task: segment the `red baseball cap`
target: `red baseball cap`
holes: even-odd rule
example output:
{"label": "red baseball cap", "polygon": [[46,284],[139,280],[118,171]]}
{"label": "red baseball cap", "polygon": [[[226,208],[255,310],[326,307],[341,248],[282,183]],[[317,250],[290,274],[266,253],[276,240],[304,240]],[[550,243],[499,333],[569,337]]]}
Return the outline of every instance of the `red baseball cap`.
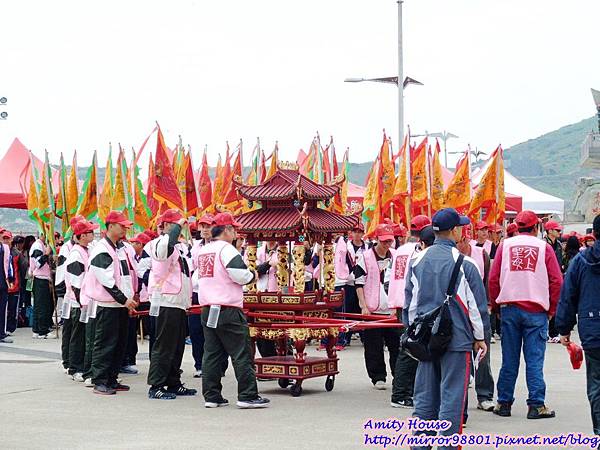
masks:
{"label": "red baseball cap", "polygon": [[383,241],[394,240],[394,231],[392,226],[388,224],[381,224],[376,227],[375,231],[375,235],[379,241]]}
{"label": "red baseball cap", "polygon": [[503,227],[501,225],[497,224],[492,224],[491,226],[490,224],[489,230],[490,232],[499,233],[503,231]]}
{"label": "red baseball cap", "polygon": [[488,230],[490,229],[490,225],[484,221],[478,221],[475,226],[475,230],[480,231],[478,230],[488,229]]}
{"label": "red baseball cap", "polygon": [[2,233],[2,237],[11,238],[13,237],[12,233],[8,230],[4,230],[0,233]]}
{"label": "red baseball cap", "polygon": [[553,220],[548,220],[544,225],[544,229],[547,231],[554,230],[558,231],[562,231],[563,228],[562,227],[559,223]]}
{"label": "red baseball cap", "polygon": [[508,223],[506,230],[507,234],[513,234],[517,232],[518,230],[518,228],[516,224],[514,223],[510,223],[509,225]]}
{"label": "red baseball cap", "polygon": [[139,243],[143,245],[147,244],[151,240],[149,236],[147,234],[143,233],[139,233],[129,240],[129,242],[135,242]]}
{"label": "red baseball cap", "polygon": [[175,209],[170,209],[166,211],[158,218],[157,224],[167,223],[176,223],[180,221],[183,217],[182,213],[179,211]]}
{"label": "red baseball cap", "polygon": [[73,227],[75,223],[82,221],[86,221],[87,220],[84,216],[80,215],[75,215],[77,216],[72,217],[69,222],[70,226]]}
{"label": "red baseball cap", "polygon": [[242,224],[238,223],[230,213],[220,213],[215,216],[214,215],[213,224],[215,226],[231,226],[235,228],[238,228],[242,226]]}
{"label": "red baseball cap", "polygon": [[528,210],[524,210],[519,212],[516,217],[515,222],[518,228],[529,228],[534,226],[540,222],[540,220],[536,214],[532,211]]}
{"label": "red baseball cap", "polygon": [[118,224],[128,228],[132,226],[133,222],[129,220],[123,212],[114,210],[108,213],[105,220],[105,223],[108,227],[108,224]]}
{"label": "red baseball cap", "polygon": [[583,242],[590,240],[596,241],[596,239],[594,235],[592,234],[586,234],[582,239]]}
{"label": "red baseball cap", "polygon": [[144,234],[150,238],[150,240],[156,239],[159,235],[155,231],[148,229],[143,232],[143,234]]}
{"label": "red baseball cap", "polygon": [[358,218],[356,223],[353,228],[352,231],[357,232],[364,232],[364,226],[360,218]]}
{"label": "red baseball cap", "polygon": [[196,221],[192,221],[194,222],[189,222],[188,227],[189,225],[189,230],[192,232],[196,232],[198,228],[198,222]]}
{"label": "red baseball cap", "polygon": [[210,214],[206,213],[208,214],[205,214],[197,220],[198,225],[201,224],[212,225],[214,220],[214,216]]}
{"label": "red baseball cap", "polygon": [[431,225],[432,222],[431,222],[430,218],[424,215],[418,215],[412,218],[410,226],[411,231],[420,231],[427,226]]}
{"label": "red baseball cap", "polygon": [[78,235],[80,235],[88,233],[93,231],[99,227],[98,225],[86,220],[80,220],[75,222],[72,226],[73,234],[77,236]]}
{"label": "red baseball cap", "polygon": [[583,360],[583,351],[581,347],[577,344],[573,342],[570,342],[567,347],[567,351],[568,351],[573,369],[577,370],[581,367]]}

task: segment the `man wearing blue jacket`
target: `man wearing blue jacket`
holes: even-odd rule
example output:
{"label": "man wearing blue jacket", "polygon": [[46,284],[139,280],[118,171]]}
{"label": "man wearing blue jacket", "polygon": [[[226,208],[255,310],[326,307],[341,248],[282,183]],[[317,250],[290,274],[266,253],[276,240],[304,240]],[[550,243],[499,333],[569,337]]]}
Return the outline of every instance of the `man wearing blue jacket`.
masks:
{"label": "man wearing blue jacket", "polygon": [[[463,412],[470,374],[471,352],[480,353],[481,359],[488,350],[483,337],[489,332],[489,319],[487,305],[487,298],[483,282],[474,260],[465,255],[456,284],[456,296],[450,301],[449,309],[452,322],[452,337],[447,350],[441,357],[432,361],[419,361],[414,388],[414,416],[424,420],[445,420],[451,422],[451,427],[439,433],[443,435],[461,434],[463,422]],[[462,234],[461,227],[470,224],[469,218],[460,215],[451,207],[439,211],[433,216],[432,223],[436,238],[434,245],[419,253],[410,262],[407,276],[403,314],[403,323],[410,325],[417,315],[426,313],[440,306],[444,302],[453,269],[460,253],[456,247],[456,241],[460,239]],[[442,449],[455,447],[438,447]]]}
{"label": "man wearing blue jacket", "polygon": [[570,342],[571,331],[578,322],[578,332],[585,355],[587,384],[587,394],[590,405],[594,433],[600,436],[600,298],[598,291],[600,284],[600,214],[593,220],[593,233],[596,240],[593,246],[578,254],[570,263],[563,284],[555,318],[555,324],[560,336],[561,343],[567,347]]}

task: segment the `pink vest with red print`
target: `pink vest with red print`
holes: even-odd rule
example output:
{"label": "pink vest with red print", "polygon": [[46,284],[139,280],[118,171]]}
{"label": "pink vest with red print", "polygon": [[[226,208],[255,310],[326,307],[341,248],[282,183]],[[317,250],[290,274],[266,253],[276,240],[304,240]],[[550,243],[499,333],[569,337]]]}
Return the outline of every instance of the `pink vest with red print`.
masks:
{"label": "pink vest with red print", "polygon": [[215,305],[230,306],[239,308],[243,308],[243,290],[242,286],[231,279],[221,260],[221,252],[225,246],[231,245],[224,241],[217,240],[202,247],[198,255],[198,299],[200,305]]}
{"label": "pink vest with red print", "polygon": [[[72,246],[71,251],[77,251],[81,255],[81,259],[86,269],[88,268],[89,260],[89,254],[87,250],[78,244]],[[65,283],[66,289],[65,294],[65,298],[72,300],[77,300],[72,290],[71,281],[70,283],[70,278],[67,272],[67,267],[65,267]]]}
{"label": "pink vest with red print", "polygon": [[343,237],[340,237],[335,245],[334,262],[336,277],[341,280],[347,280],[350,274],[350,273],[346,259],[348,248],[347,242],[345,241]]}
{"label": "pink vest with red print", "polygon": [[[6,279],[8,285],[8,283],[9,267],[11,258],[10,252],[10,248],[7,244],[2,244],[3,250],[3,259],[4,273],[7,280]],[[17,275],[15,272],[14,275],[15,280],[17,279]]]}
{"label": "pink vest with red print", "polygon": [[549,307],[549,285],[547,268],[545,264],[546,242],[529,235],[519,235],[514,237],[506,239],[503,244],[501,273],[500,274],[500,293],[495,303],[502,304],[521,301],[528,301],[539,304],[547,311]]}
{"label": "pink vest with red print", "polygon": [[[486,240],[483,245],[484,246],[478,248],[483,248],[488,254],[489,256],[491,253],[492,241],[488,240]],[[475,240],[471,240],[471,242],[470,242],[472,247],[477,247],[477,241]]]}
{"label": "pink vest with red print", "polygon": [[481,276],[483,280],[485,274],[485,268],[484,253],[484,248],[471,245],[471,253],[470,257],[475,261],[478,268]]}
{"label": "pink vest with red print", "polygon": [[388,290],[388,306],[391,308],[404,308],[406,278],[409,263],[416,249],[416,243],[411,242],[398,247],[392,254],[392,262]]}
{"label": "pink vest with red print", "polygon": [[381,287],[380,278],[380,270],[373,248],[364,251],[364,259],[367,273],[364,288],[363,286],[364,292],[365,304],[371,313],[380,310],[380,291]]}
{"label": "pink vest with red print", "polygon": [[[276,267],[270,267],[267,273],[260,276],[257,282],[257,286],[258,290],[263,292],[267,291],[270,292],[274,292],[278,291],[278,286],[276,276]],[[257,254],[257,264],[262,264],[267,262],[267,258],[268,254],[266,246],[266,242],[258,249]],[[278,260],[278,255],[276,249],[269,259],[269,261]]]}
{"label": "pink vest with red print", "polygon": [[[182,274],[179,261],[180,253],[176,247],[172,253],[165,261],[159,261],[153,258],[149,277],[148,290],[151,295],[158,286],[162,294],[173,295],[180,293],[182,285]],[[156,240],[152,242],[155,246],[157,241]]]}
{"label": "pink vest with red print", "polygon": [[[82,306],[88,305],[93,300],[100,303],[112,303],[118,306],[118,304],[98,280],[91,270],[89,270],[89,259],[86,268],[86,273],[82,285],[80,296],[80,302]],[[115,280],[116,286],[120,286],[121,277],[120,262],[119,258],[114,248],[106,241],[107,237],[94,244],[98,246],[103,245],[112,258],[114,271],[113,275]]]}

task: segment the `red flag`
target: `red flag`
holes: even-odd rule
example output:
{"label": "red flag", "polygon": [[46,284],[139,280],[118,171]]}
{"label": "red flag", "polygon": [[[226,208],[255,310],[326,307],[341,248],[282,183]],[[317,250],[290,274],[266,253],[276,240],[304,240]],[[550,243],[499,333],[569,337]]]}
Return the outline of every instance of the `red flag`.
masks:
{"label": "red flag", "polygon": [[171,163],[169,159],[163,135],[159,127],[157,138],[156,158],[154,170],[153,197],[161,203],[167,204],[169,208],[174,208],[183,211],[183,207],[181,195],[175,177]]}
{"label": "red flag", "polygon": [[200,201],[203,209],[207,208],[211,205],[212,201],[212,187],[208,169],[207,157],[206,148],[203,154],[202,165],[199,180]]}
{"label": "red flag", "polygon": [[199,208],[198,194],[194,177],[192,161],[190,151],[186,155],[184,164],[186,165],[185,180],[185,192],[186,212],[188,216],[194,215],[198,212]]}
{"label": "red flag", "polygon": [[322,152],[322,159],[323,181],[326,184],[330,184],[332,177],[332,173],[331,166],[329,158],[329,150],[333,145],[333,137],[331,137],[330,143]]}
{"label": "red flag", "polygon": [[241,143],[232,168],[229,182],[229,186],[226,194],[223,200],[223,205],[229,209],[235,212],[235,210],[238,206],[239,201],[241,198],[238,194],[236,186],[233,181],[238,176],[241,180],[242,174],[242,154]]}
{"label": "red flag", "polygon": [[261,155],[259,173],[259,183],[263,183],[265,181],[267,173],[265,156],[264,151],[265,150],[261,150]]}

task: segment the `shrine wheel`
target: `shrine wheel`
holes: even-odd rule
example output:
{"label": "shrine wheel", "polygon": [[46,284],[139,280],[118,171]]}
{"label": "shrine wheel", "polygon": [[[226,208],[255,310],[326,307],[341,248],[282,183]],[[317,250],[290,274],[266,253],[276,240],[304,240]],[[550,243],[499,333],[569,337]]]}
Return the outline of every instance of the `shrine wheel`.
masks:
{"label": "shrine wheel", "polygon": [[325,388],[328,392],[333,390],[335,381],[335,376],[328,376],[325,382]]}
{"label": "shrine wheel", "polygon": [[300,384],[296,383],[292,385],[290,390],[293,397],[297,397],[301,396],[302,392],[302,387]]}
{"label": "shrine wheel", "polygon": [[279,378],[278,381],[279,386],[284,389],[288,387],[290,384],[290,379],[286,378]]}

